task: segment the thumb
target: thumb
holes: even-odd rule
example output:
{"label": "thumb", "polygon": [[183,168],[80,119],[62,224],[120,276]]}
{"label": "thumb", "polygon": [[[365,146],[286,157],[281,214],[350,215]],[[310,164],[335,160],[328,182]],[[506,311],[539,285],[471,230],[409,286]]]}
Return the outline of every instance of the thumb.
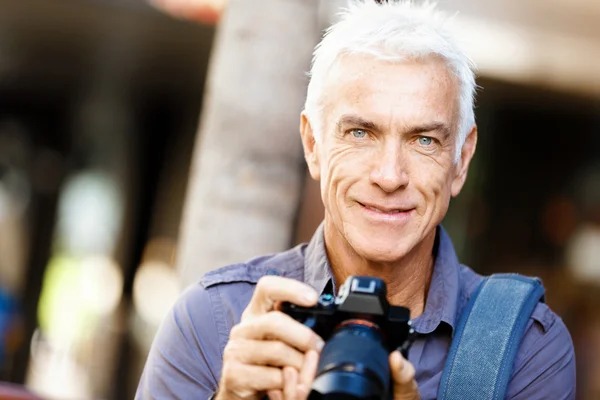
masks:
{"label": "thumb", "polygon": [[415,370],[412,364],[402,356],[400,352],[396,350],[390,354],[389,360],[391,373],[394,382],[394,393],[393,400],[420,400],[420,397],[417,384],[414,378],[415,374]]}

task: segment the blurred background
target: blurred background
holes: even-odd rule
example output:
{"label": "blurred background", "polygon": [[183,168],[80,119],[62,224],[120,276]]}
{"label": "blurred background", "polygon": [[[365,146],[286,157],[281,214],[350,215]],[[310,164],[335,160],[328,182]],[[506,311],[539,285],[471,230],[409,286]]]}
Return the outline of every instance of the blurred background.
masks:
{"label": "blurred background", "polygon": [[[155,330],[181,291],[207,270],[307,241],[324,215],[317,185],[306,176],[298,133],[298,115],[303,103],[312,47],[345,0],[153,0],[2,0],[0,8],[0,378],[2,390],[18,398],[26,390],[45,399],[132,399]],[[479,69],[477,108],[480,140],[465,190],[452,204],[445,222],[462,261],[481,273],[512,271],[543,277],[549,305],[566,321],[575,342],[578,368],[578,399],[600,399],[600,114],[600,3],[596,0],[444,0],[439,6],[457,14],[457,29]]]}

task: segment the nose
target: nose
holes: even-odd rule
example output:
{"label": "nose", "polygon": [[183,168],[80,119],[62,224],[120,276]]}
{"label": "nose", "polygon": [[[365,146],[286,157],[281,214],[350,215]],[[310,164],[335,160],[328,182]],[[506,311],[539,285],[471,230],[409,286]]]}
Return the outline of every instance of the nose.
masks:
{"label": "nose", "polygon": [[377,185],[386,192],[391,193],[399,189],[408,185],[409,181],[409,177],[407,171],[407,160],[402,155],[402,148],[400,143],[387,143],[382,147],[382,151],[377,154],[377,159],[374,160],[374,167],[370,174],[370,179],[372,183]]}

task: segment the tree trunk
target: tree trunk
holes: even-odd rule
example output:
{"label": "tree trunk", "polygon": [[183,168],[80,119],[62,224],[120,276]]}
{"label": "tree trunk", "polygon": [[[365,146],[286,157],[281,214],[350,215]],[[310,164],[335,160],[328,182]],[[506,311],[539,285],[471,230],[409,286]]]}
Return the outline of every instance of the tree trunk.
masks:
{"label": "tree trunk", "polygon": [[195,146],[181,225],[177,263],[185,286],[197,282],[202,273],[228,264],[245,261],[252,257],[283,250],[290,245],[305,171],[298,128],[308,80],[305,74],[309,67],[312,51],[319,38],[319,1],[295,0],[232,0],[219,28],[210,65],[201,122]]}

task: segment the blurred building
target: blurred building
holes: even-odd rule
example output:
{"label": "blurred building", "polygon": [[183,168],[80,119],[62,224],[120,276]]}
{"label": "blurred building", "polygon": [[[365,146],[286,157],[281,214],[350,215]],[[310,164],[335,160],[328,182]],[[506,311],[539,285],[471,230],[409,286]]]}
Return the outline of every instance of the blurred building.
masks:
{"label": "blurred building", "polygon": [[149,344],[160,319],[180,291],[172,263],[193,140],[197,124],[214,27],[170,18],[141,1],[58,0],[54,1],[4,1],[0,18],[0,250],[0,291],[6,291],[21,308],[10,325],[15,338],[8,342],[2,360],[2,380],[24,383],[48,398],[131,398]]}
{"label": "blurred building", "polygon": [[[167,16],[140,0],[5,0],[0,15],[0,338],[0,380],[24,383],[47,398],[131,398],[155,329],[181,289],[174,261],[191,156],[217,18],[189,20]],[[459,10],[458,29],[480,70],[477,115],[480,135],[478,149],[464,193],[453,202],[445,222],[463,261],[479,272],[515,271],[544,277],[549,304],[564,318],[574,337],[578,359],[579,399],[600,399],[600,297],[600,101],[600,24],[600,3],[596,0],[511,0],[497,1],[451,0],[441,5],[451,11]],[[307,178],[293,242],[307,241],[323,214],[317,185]],[[324,25],[346,0],[320,0]]]}

